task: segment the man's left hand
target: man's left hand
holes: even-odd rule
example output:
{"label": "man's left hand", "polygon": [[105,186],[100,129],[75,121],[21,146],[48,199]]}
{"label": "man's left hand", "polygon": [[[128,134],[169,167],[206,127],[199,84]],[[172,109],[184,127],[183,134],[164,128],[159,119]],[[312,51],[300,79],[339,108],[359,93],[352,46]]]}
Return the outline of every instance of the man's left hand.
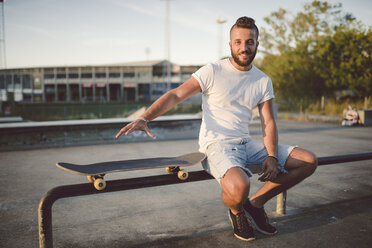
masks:
{"label": "man's left hand", "polygon": [[261,171],[257,174],[261,176],[257,179],[263,182],[268,181],[270,181],[276,178],[279,173],[279,171],[277,167],[277,162],[275,158],[271,157],[267,157],[265,161],[263,162],[261,170]]}

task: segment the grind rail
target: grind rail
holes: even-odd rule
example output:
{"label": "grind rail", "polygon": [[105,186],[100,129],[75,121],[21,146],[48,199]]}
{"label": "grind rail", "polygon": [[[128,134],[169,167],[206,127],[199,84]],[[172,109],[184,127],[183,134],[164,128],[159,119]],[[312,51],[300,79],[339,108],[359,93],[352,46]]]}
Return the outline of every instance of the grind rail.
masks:
{"label": "grind rail", "polygon": [[[107,181],[106,189],[99,191],[96,190],[91,183],[78,184],[55,187],[44,194],[39,203],[38,211],[39,233],[39,248],[53,248],[52,217],[52,207],[55,201],[62,198],[74,197],[79,196],[95,194],[100,194],[112,192],[128,190],[144,188],[200,181],[212,179],[214,178],[204,171],[196,171],[194,172],[189,172],[189,178],[184,181],[179,180],[176,175],[160,175],[136,178]],[[353,162],[372,159],[372,152],[367,152],[365,153],[361,153],[321,157],[318,158],[318,166],[339,163]],[[286,207],[286,191],[277,196],[277,207],[276,211],[278,215],[284,215]]]}

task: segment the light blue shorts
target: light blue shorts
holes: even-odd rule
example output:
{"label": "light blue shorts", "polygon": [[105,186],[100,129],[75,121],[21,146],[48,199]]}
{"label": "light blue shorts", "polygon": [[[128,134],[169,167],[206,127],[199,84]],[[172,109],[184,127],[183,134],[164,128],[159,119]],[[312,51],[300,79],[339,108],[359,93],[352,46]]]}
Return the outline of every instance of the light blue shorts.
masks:
{"label": "light blue shorts", "polygon": [[[250,177],[255,173],[259,172],[261,168],[261,165],[267,157],[268,153],[263,143],[259,141],[248,138],[238,138],[234,139],[230,139],[214,142],[208,146],[205,153],[207,157],[202,163],[204,170],[210,174],[220,182],[220,180],[230,168],[239,167],[246,171]],[[285,163],[292,150],[297,146],[282,145],[278,145],[278,170],[283,173],[288,173],[284,168]]]}

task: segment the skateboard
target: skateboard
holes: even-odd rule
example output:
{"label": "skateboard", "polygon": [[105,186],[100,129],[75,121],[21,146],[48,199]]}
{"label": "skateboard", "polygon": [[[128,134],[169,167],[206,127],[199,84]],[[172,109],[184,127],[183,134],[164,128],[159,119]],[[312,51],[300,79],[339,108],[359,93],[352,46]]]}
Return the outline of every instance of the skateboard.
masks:
{"label": "skateboard", "polygon": [[89,182],[93,183],[95,188],[98,190],[103,190],[106,186],[104,179],[105,174],[118,172],[149,169],[160,168],[166,168],[166,172],[169,174],[176,174],[180,180],[186,180],[188,177],[188,172],[180,167],[185,167],[194,165],[204,160],[206,155],[202,153],[191,153],[175,157],[160,157],[141,159],[114,161],[102,162],[82,165],[62,162],[58,162],[56,166],[71,173],[87,176]]}

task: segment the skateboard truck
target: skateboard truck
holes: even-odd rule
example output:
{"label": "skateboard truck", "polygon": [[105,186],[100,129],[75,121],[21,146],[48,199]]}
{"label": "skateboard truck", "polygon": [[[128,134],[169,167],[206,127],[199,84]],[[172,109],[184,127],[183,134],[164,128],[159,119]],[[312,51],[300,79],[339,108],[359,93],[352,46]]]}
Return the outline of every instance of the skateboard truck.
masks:
{"label": "skateboard truck", "polygon": [[166,172],[169,174],[175,174],[177,173],[178,178],[181,180],[185,180],[187,179],[189,175],[187,171],[183,169],[179,169],[181,168],[177,166],[169,166],[171,167],[166,167]]}

